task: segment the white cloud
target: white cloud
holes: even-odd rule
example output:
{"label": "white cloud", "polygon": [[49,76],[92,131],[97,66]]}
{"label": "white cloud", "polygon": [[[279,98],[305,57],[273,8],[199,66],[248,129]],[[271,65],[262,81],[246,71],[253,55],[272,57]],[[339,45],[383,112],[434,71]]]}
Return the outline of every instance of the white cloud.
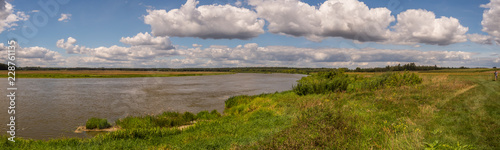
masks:
{"label": "white cloud", "polygon": [[487,9],[484,11],[483,16],[483,21],[480,23],[483,25],[483,29],[482,31],[486,32],[493,36],[500,37],[500,0],[491,0],[491,2],[487,4],[483,5],[480,6]]}
{"label": "white cloud", "polygon": [[398,14],[397,18],[398,22],[393,28],[396,30],[391,40],[397,43],[408,44],[423,43],[437,45],[447,45],[455,43],[466,42],[467,38],[465,34],[468,30],[468,28],[464,27],[460,24],[458,19],[451,17],[443,17],[437,18],[433,12],[425,10],[419,9],[410,9]]}
{"label": "white cloud", "polygon": [[160,49],[173,49],[172,43],[168,37],[154,37],[147,32],[145,33],[138,33],[136,36],[132,37],[122,37],[120,41],[121,42],[125,44],[131,45],[142,46],[140,45],[150,46],[154,46]]}
{"label": "white cloud", "polygon": [[56,46],[60,48],[62,48],[66,50],[68,54],[84,54],[88,53],[91,49],[84,46],[74,45],[76,43],[76,39],[72,38],[73,37],[68,37],[66,43],[64,39],[61,39],[56,42]]}
{"label": "white cloud", "polygon": [[232,48],[225,46],[213,46],[203,49],[197,48],[187,49],[182,56],[189,60],[206,60],[201,62],[205,62],[200,65],[208,63],[216,64],[220,66],[282,66],[305,67],[337,67],[330,64],[353,64],[349,67],[365,63],[369,64],[374,63],[380,67],[380,64],[390,62],[398,62],[403,63],[416,62],[420,64],[430,64],[428,65],[447,63],[454,63],[472,61],[475,53],[456,51],[429,51],[407,50],[399,50],[377,49],[370,48],[364,49],[350,49],[328,48],[312,49],[314,48],[300,48],[288,46],[274,46],[260,47],[254,43],[250,43],[243,46],[239,46]]}
{"label": "white cloud", "polygon": [[[36,47],[21,47],[17,44],[15,45],[16,49],[16,58],[17,66],[60,66],[62,62],[66,61],[65,60],[61,54],[55,51],[52,51],[46,48],[42,47],[34,46]],[[6,55],[7,55],[7,46],[2,43],[0,43],[0,53]],[[2,61],[5,62],[7,61],[6,58],[1,58]]]}
{"label": "white cloud", "polygon": [[209,38],[214,39],[249,39],[264,33],[263,27],[265,22],[258,18],[257,14],[253,11],[245,8],[240,8],[229,5],[204,5],[197,7],[195,6],[200,2],[193,0],[187,0],[187,2],[178,9],[173,9],[167,12],[166,10],[147,10],[148,15],[144,16],[144,23],[151,25],[152,34],[156,36],[196,37],[205,39]]}
{"label": "white cloud", "polygon": [[[347,67],[351,68],[360,67],[376,67],[414,62],[420,65],[434,65],[459,67],[460,66],[471,66],[488,67],[497,64],[499,60],[497,56],[491,57],[478,57],[477,53],[457,51],[432,51],[404,50],[376,49],[372,48],[358,49],[332,48],[301,48],[289,46],[270,46],[262,47],[255,43],[248,43],[248,44],[232,47],[217,45],[213,45],[206,48],[194,47],[196,48],[181,49],[159,50],[152,46],[147,45],[126,47],[116,46],[91,48],[86,55],[75,55],[64,57],[57,52],[41,47],[34,47],[20,48],[18,51],[18,62],[23,66],[53,66],[76,67],[172,67],[176,68],[185,67],[238,67],[261,66],[314,67]],[[68,38],[62,45],[66,44],[68,48],[75,47],[76,41],[72,38]],[[7,48],[0,42],[0,51],[5,53]],[[135,37],[130,37],[130,39],[135,39]],[[0,60],[5,60],[5,58],[0,58]]]}
{"label": "white cloud", "polygon": [[327,37],[341,37],[361,41],[381,41],[386,39],[389,31],[387,27],[390,23],[394,21],[394,16],[390,15],[391,11],[386,8],[369,8],[362,2],[355,0],[330,0],[326,1],[317,8],[306,3],[295,0],[279,0],[275,1],[255,0],[250,0],[249,4],[254,6],[260,17],[265,18],[269,23],[268,28],[270,32],[275,33],[296,36],[303,36],[313,41],[319,41]]}
{"label": "white cloud", "polygon": [[486,32],[487,33],[492,36],[496,37],[495,41],[499,46],[500,44],[500,0],[491,0],[490,3],[483,5],[480,6],[487,9],[483,12],[483,19],[481,23],[483,27],[482,31]]}
{"label": "white cloud", "polygon": [[196,44],[192,44],[192,47],[199,48],[197,47],[202,47],[204,45]]}
{"label": "white cloud", "polygon": [[155,37],[146,32],[147,33],[139,33],[133,37],[122,37],[120,42],[130,45],[130,47],[123,47],[115,45],[107,47],[88,48],[84,46],[76,45],[76,39],[69,37],[66,41],[63,39],[58,40],[56,44],[57,47],[65,49],[69,54],[87,54],[87,55],[103,59],[115,61],[124,61],[136,59],[148,59],[157,57],[173,55],[177,55],[178,52],[174,50],[174,48],[169,38],[167,37]]}
{"label": "white cloud", "polygon": [[404,11],[397,16],[397,24],[392,27],[396,31],[389,31],[389,25],[396,20],[388,8],[370,8],[365,4],[356,0],[328,0],[323,3],[317,8],[306,3],[295,0],[278,0],[274,1],[256,0],[249,0],[249,4],[254,6],[259,16],[265,19],[269,22],[268,30],[272,33],[296,36],[303,36],[312,41],[320,41],[325,38],[330,37],[340,37],[362,42],[376,42],[398,44],[411,44],[422,43],[436,45],[447,45],[467,41],[466,33],[468,28],[462,26],[456,18],[450,17],[443,17],[437,18],[433,12],[422,10],[416,10],[412,9]]}
{"label": "white cloud", "polygon": [[480,44],[483,44],[492,45],[493,43],[494,38],[493,37],[488,35],[472,34],[468,34],[467,36],[470,41]]}
{"label": "white cloud", "polygon": [[62,22],[60,21],[67,22],[72,18],[70,17],[73,15],[70,14],[61,13],[61,17],[57,20],[59,21]]}
{"label": "white cloud", "polygon": [[242,6],[242,2],[239,0],[237,0],[235,3],[236,6],[241,7]]}
{"label": "white cloud", "polygon": [[30,17],[23,12],[16,11],[18,12],[14,12],[14,6],[4,0],[0,0],[0,33],[4,31],[4,30],[19,25],[15,22],[27,20]]}

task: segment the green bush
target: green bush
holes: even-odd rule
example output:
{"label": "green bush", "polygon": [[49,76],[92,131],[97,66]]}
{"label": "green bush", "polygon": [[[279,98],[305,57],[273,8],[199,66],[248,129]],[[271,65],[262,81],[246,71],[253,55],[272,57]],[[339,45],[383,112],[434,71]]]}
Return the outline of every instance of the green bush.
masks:
{"label": "green bush", "polygon": [[222,115],[215,110],[213,110],[213,111],[209,113],[208,111],[202,111],[198,113],[196,117],[197,119],[210,120],[218,118]]}
{"label": "green bush", "polygon": [[93,118],[95,117],[91,118],[86,122],[86,128],[89,129],[94,129],[98,128],[99,129],[103,129],[111,127],[112,126],[108,123],[107,119]]}
{"label": "green bush", "polygon": [[217,118],[223,116],[216,110],[212,110],[210,113],[211,115],[217,117]]}
{"label": "green bush", "polygon": [[245,95],[241,95],[239,96],[235,96],[231,97],[225,101],[225,107],[226,109],[231,108],[238,105],[242,104],[247,103],[253,99],[253,98],[254,97]]}
{"label": "green bush", "polygon": [[116,121],[115,123],[121,127],[125,129],[140,128],[149,128],[156,127],[159,121],[150,116],[142,117],[132,117],[128,116],[130,117],[123,118]]}
{"label": "green bush", "polygon": [[189,112],[185,112],[182,118],[186,121],[191,121],[196,120],[196,117],[193,113]]}

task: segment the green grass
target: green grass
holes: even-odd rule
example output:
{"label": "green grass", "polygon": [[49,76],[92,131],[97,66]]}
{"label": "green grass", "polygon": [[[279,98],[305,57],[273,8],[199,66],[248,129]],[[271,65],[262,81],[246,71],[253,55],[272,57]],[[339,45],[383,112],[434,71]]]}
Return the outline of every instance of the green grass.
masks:
{"label": "green grass", "polygon": [[86,123],[86,129],[103,129],[111,127],[112,126],[108,123],[107,119],[94,118],[90,118]]}
{"label": "green grass", "polygon": [[[238,96],[230,98],[226,101],[224,115],[205,111],[197,114],[168,112],[152,116],[130,117],[136,119],[122,124],[131,126],[118,131],[99,135],[89,139],[56,139],[48,141],[17,139],[15,143],[9,142],[6,137],[0,140],[0,149],[426,149],[500,149],[500,81],[493,82],[490,73],[453,72],[455,73],[417,73],[423,79],[421,84],[403,84],[399,86],[382,86],[376,89],[362,88],[355,91],[342,91],[305,94],[301,96],[292,91],[252,96]],[[154,119],[163,118],[193,118],[198,120],[195,124],[183,130],[159,125]],[[361,80],[371,80],[372,76]]]}
{"label": "green grass", "polygon": [[133,116],[120,119],[115,122],[117,126],[119,126],[123,129],[134,129],[141,128],[139,129],[160,128],[165,128],[176,127],[184,125],[189,125],[192,121],[199,120],[211,120],[219,118],[222,115],[215,110],[210,113],[207,111],[202,111],[195,115],[189,112],[182,113],[174,112],[165,112],[161,114],[157,115],[137,116]]}

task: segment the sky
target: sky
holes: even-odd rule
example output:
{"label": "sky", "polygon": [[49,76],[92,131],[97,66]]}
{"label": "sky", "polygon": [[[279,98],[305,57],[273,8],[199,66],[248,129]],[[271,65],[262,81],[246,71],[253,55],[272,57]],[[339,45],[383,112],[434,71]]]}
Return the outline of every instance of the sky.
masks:
{"label": "sky", "polygon": [[191,0],[162,1],[154,0],[90,0],[86,1],[68,0],[40,0],[36,1],[0,0],[0,50],[5,57],[0,60],[7,63],[7,41],[13,39],[17,40],[17,66],[64,67],[127,67],[142,68],[243,67],[321,67],[336,68],[340,67],[355,68],[381,67],[414,62],[418,65],[434,65],[446,67],[500,67],[500,0],[312,0],[207,0],[203,1]]}

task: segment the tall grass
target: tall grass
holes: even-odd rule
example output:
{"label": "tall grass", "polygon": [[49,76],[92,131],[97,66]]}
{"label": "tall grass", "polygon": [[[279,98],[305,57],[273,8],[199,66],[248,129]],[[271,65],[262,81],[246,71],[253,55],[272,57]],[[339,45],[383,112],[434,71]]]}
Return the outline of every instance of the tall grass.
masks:
{"label": "tall grass", "polygon": [[91,118],[86,122],[86,129],[104,129],[112,126],[108,123],[107,119],[93,118],[95,117]]}
{"label": "tall grass", "polygon": [[181,113],[175,112],[165,112],[161,114],[157,115],[135,116],[130,116],[125,118],[119,119],[114,123],[124,129],[135,129],[142,128],[140,129],[157,128],[174,127],[178,126],[187,125],[194,121],[198,119],[205,120],[210,120],[218,118],[222,115],[215,110],[210,113],[207,111],[202,111],[195,115],[190,112]]}
{"label": "tall grass", "polygon": [[346,74],[341,70],[333,70],[329,72],[321,72],[311,76],[305,77],[298,81],[297,85],[293,87],[293,91],[299,95],[316,94],[322,94],[330,92],[343,92],[345,91],[350,92],[364,90],[374,90],[388,86],[394,86],[413,85],[421,83],[422,79],[414,73],[405,72],[401,73],[393,72],[395,73],[388,73],[374,77],[366,78],[356,75],[350,75]]}

